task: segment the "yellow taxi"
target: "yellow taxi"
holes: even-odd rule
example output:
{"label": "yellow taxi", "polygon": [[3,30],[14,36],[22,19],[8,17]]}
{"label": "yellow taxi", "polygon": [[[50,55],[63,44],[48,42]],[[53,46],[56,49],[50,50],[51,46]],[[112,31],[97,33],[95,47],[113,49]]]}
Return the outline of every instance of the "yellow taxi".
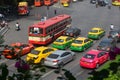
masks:
{"label": "yellow taxi", "polygon": [[64,8],[65,7],[68,7],[70,5],[68,4],[70,3],[67,2],[63,3]]}
{"label": "yellow taxi", "polygon": [[101,28],[97,27],[95,27],[91,29],[88,33],[88,38],[93,39],[99,39],[103,36],[105,35],[105,30]]}
{"label": "yellow taxi", "polygon": [[79,37],[75,39],[72,43],[70,47],[71,50],[74,51],[84,51],[85,50],[93,45],[93,40],[88,38],[83,37]]}
{"label": "yellow taxi", "polygon": [[65,49],[69,47],[70,47],[71,43],[73,42],[74,38],[69,36],[61,36],[59,37],[53,42],[52,47],[59,49]]}
{"label": "yellow taxi", "polygon": [[34,49],[29,53],[27,54],[26,61],[30,63],[35,63],[35,64],[39,63],[43,64],[45,58],[54,51],[58,49],[56,49],[51,47],[40,46],[42,47],[38,47]]}
{"label": "yellow taxi", "polygon": [[112,5],[116,6],[120,6],[120,0],[113,0],[112,3]]}

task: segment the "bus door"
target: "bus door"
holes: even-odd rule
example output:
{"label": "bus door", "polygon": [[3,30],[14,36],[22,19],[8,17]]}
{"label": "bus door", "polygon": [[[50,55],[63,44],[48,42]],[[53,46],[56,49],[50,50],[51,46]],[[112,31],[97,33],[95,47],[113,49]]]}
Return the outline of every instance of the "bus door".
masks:
{"label": "bus door", "polygon": [[34,6],[38,7],[43,5],[44,4],[44,0],[34,0]]}

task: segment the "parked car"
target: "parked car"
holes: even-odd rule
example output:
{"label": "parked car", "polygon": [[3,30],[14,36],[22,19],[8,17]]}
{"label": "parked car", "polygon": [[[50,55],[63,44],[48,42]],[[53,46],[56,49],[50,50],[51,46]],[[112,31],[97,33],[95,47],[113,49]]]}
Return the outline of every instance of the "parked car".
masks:
{"label": "parked car", "polygon": [[13,43],[9,46],[5,45],[7,46],[4,46],[4,49],[2,53],[3,54],[5,58],[10,59],[14,59],[20,57],[29,53],[34,47],[32,44],[29,44],[17,42],[15,43]]}
{"label": "parked car", "polygon": [[92,28],[88,33],[88,38],[93,39],[99,39],[105,35],[105,30],[101,28],[95,27],[96,28]]}
{"label": "parked car", "polygon": [[75,37],[79,36],[81,32],[81,29],[75,27],[71,27],[67,29],[64,33],[64,35],[68,36]]}
{"label": "parked car", "polygon": [[108,38],[112,38],[116,40],[116,41],[120,41],[120,29],[116,30],[113,30],[109,31]]}
{"label": "parked car", "polygon": [[70,48],[70,46],[74,39],[73,37],[65,36],[61,36],[59,37],[53,42],[52,47],[59,49],[67,49],[69,46]]}
{"label": "parked car", "polygon": [[70,47],[71,50],[74,51],[85,51],[85,50],[93,45],[93,40],[83,37],[79,37],[75,39],[72,43]]}
{"label": "parked car", "polygon": [[56,50],[57,50],[57,49],[50,47],[40,46],[42,47],[38,47],[32,50],[31,52],[27,54],[26,61],[29,63],[38,64],[39,63],[43,64],[44,63],[44,59],[49,55]]}
{"label": "parked car", "polygon": [[112,49],[116,47],[116,40],[115,40],[111,38],[106,38],[104,39],[98,44],[97,49],[99,50],[108,51],[108,52],[112,50],[114,50]]}
{"label": "parked car", "polygon": [[108,60],[109,60],[109,53],[105,51],[96,50],[92,49],[93,50],[89,50],[80,60],[80,66],[86,68],[91,68],[92,69],[97,68],[102,64]]}
{"label": "parked car", "polygon": [[75,58],[75,53],[70,51],[58,50],[55,51],[46,58],[45,59],[44,65],[56,68],[60,67],[67,63],[71,61]]}

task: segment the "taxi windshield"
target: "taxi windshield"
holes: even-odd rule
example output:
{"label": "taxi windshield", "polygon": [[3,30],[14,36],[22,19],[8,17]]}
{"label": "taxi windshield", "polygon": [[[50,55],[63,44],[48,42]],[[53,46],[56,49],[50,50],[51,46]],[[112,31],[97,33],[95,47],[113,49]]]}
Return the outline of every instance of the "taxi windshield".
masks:
{"label": "taxi windshield", "polygon": [[81,44],[84,42],[81,40],[74,40],[73,44],[74,43]]}
{"label": "taxi windshield", "polygon": [[96,33],[99,31],[97,30],[92,30],[89,32]]}
{"label": "taxi windshield", "polygon": [[33,50],[29,53],[37,55],[41,52],[37,50]]}
{"label": "taxi windshield", "polygon": [[56,42],[64,42],[64,40],[62,39],[57,39]]}

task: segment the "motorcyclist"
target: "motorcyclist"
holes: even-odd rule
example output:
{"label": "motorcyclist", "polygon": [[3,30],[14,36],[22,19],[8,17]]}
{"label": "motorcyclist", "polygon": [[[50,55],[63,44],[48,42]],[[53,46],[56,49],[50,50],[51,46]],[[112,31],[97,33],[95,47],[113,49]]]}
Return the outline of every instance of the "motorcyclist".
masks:
{"label": "motorcyclist", "polygon": [[110,26],[110,30],[113,30],[114,29],[114,25],[112,23]]}
{"label": "motorcyclist", "polygon": [[16,31],[19,31],[20,29],[20,24],[17,22],[16,21],[15,28],[16,26]]}

